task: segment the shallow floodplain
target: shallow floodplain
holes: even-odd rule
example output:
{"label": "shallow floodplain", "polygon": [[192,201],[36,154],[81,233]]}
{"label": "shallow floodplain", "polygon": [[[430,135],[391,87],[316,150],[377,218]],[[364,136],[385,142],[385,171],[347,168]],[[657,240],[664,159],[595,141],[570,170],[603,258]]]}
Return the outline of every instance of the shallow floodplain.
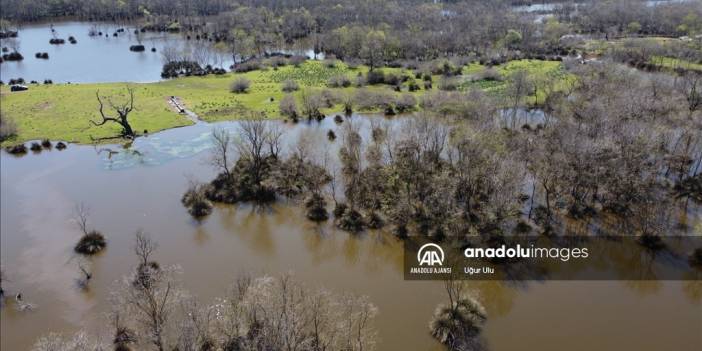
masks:
{"label": "shallow floodplain", "polygon": [[[1,253],[8,282],[2,285],[9,295],[21,290],[26,301],[36,304],[35,311],[17,312],[11,298],[1,311],[1,349],[28,349],[39,336],[51,331],[71,332],[83,327],[92,332],[108,323],[101,314],[109,309],[109,298],[114,282],[134,268],[133,235],[138,228],[149,232],[160,245],[155,258],[164,264],[180,264],[184,287],[206,303],[219,296],[239,273],[276,275],[290,272],[309,285],[367,295],[379,309],[377,324],[380,342],[377,350],[443,350],[429,335],[428,322],[437,304],[446,299],[442,283],[406,281],[402,279],[403,243],[385,231],[371,231],[356,235],[336,230],[328,221],[318,225],[305,219],[303,209],[293,202],[280,202],[268,208],[255,208],[248,205],[216,207],[213,214],[201,222],[193,221],[179,201],[189,179],[209,180],[215,175],[208,163],[211,125],[199,124],[139,137],[129,153],[112,144],[99,147],[71,145],[64,151],[53,150],[16,158],[1,151]],[[515,350],[528,346],[546,350],[561,350],[565,343],[572,350],[613,349],[659,350],[663,349],[694,350],[702,341],[702,336],[691,326],[702,324],[700,282],[536,282],[519,285],[491,282],[469,282],[469,289],[486,307],[490,318],[483,333],[491,350]],[[73,205],[81,200],[92,208],[91,223],[105,233],[109,247],[90,261],[95,278],[86,292],[74,284],[80,273],[71,248],[81,233],[70,219]],[[336,155],[335,143],[326,140],[326,130],[339,128],[330,117],[319,123],[282,124],[285,144],[293,142],[302,131],[317,136],[316,148]],[[355,116],[367,138],[372,118],[398,124],[401,119]],[[220,127],[234,131],[238,122],[217,123]],[[661,320],[667,325],[667,333],[659,333]]]}

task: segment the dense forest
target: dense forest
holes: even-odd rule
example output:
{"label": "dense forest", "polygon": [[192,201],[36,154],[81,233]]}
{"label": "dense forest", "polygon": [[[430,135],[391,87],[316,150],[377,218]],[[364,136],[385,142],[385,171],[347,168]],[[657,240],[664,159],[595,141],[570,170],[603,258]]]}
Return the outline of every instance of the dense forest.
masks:
{"label": "dense forest", "polygon": [[654,35],[675,36],[699,34],[702,29],[702,8],[697,1],[678,1],[652,6],[643,1],[608,1],[591,4],[587,2],[560,3],[548,21],[534,21],[534,13],[516,11],[512,1],[458,1],[436,2],[412,0],[390,1],[270,1],[261,0],[239,1],[210,0],[202,1],[169,1],[147,0],[119,1],[69,0],[60,1],[2,0],[4,24],[65,18],[88,20],[143,21],[148,29],[205,32],[215,40],[229,43],[239,55],[254,54],[300,40],[308,40],[316,50],[334,54],[340,58],[355,58],[373,56],[372,60],[427,59],[448,55],[478,54],[488,56],[503,55],[508,51],[546,54],[563,52],[564,46],[560,39],[566,34],[593,34],[611,37],[626,35]]}

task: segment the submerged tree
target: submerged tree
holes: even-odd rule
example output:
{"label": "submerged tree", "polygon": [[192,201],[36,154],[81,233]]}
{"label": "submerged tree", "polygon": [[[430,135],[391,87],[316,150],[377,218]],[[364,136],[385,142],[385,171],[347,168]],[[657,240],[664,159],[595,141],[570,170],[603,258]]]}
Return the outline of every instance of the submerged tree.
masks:
{"label": "submerged tree", "polygon": [[[136,135],[128,120],[128,115],[134,108],[134,90],[130,87],[126,87],[128,98],[121,102],[115,103],[111,97],[100,97],[99,90],[95,93],[99,104],[99,112],[102,120],[97,122],[91,119],[92,124],[96,126],[101,126],[109,122],[116,123],[121,126],[122,130],[121,135],[127,138],[132,138]],[[105,99],[110,108],[116,113],[116,116],[111,116],[106,114],[103,99]]]}
{"label": "submerged tree", "polygon": [[[378,310],[367,297],[336,293],[323,289],[309,288],[289,275],[254,278],[242,276],[235,281],[227,295],[209,306],[201,305],[180,288],[178,267],[162,267],[150,258],[158,245],[146,234],[140,231],[136,235],[135,252],[138,264],[134,272],[117,283],[112,296],[113,310],[110,323],[113,330],[112,344],[115,350],[126,351],[135,346],[162,351],[167,350],[331,350],[365,351],[374,350],[377,335],[373,322]],[[110,346],[81,332],[74,337],[66,338],[54,333],[42,338],[33,346],[37,351],[60,350],[107,350]]]}
{"label": "submerged tree", "polygon": [[462,281],[458,281],[453,277],[444,281],[444,286],[449,300],[448,304],[442,304],[438,306],[430,323],[431,334],[438,340],[445,345],[451,350],[480,350],[482,345],[479,334],[487,318],[484,307],[475,299],[469,296],[465,292],[465,286]]}
{"label": "submerged tree", "polygon": [[113,297],[115,315],[125,318],[124,323],[130,323],[140,334],[144,341],[151,344],[160,351],[173,349],[169,341],[173,334],[176,322],[172,319],[180,302],[184,298],[176,277],[178,267],[162,267],[157,263],[150,260],[150,256],[156,250],[156,245],[147,234],[139,231],[136,236],[135,252],[139,260],[139,264],[131,276],[127,277],[120,282]]}
{"label": "submerged tree", "polygon": [[102,233],[94,229],[89,229],[87,224],[90,210],[83,202],[76,205],[74,212],[74,219],[83,234],[81,238],[74,248],[75,252],[86,255],[93,255],[103,250],[106,246],[106,240]]}

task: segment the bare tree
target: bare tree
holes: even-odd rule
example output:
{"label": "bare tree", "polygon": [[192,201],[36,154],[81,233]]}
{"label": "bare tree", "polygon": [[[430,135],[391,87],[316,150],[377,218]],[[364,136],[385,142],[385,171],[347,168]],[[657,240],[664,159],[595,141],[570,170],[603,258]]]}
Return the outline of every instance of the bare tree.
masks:
{"label": "bare tree", "polygon": [[87,226],[88,218],[90,213],[90,209],[83,202],[79,202],[81,203],[76,204],[74,211],[74,220],[84,235],[89,235],[89,230]]}
{"label": "bare tree", "polygon": [[263,116],[255,114],[251,119],[242,122],[239,131],[235,146],[238,152],[239,157],[249,163],[249,169],[256,185],[262,181],[262,173],[265,162],[268,157],[277,157],[280,147],[280,143],[282,135],[282,130],[272,126],[263,120]]}
{"label": "bare tree", "polygon": [[514,129],[517,123],[517,117],[518,110],[524,99],[532,90],[533,85],[528,73],[524,70],[515,71],[510,77],[506,92],[506,96],[512,109],[511,114],[511,128]]}
{"label": "bare tree", "polygon": [[323,100],[320,94],[313,92],[308,89],[303,89],[300,95],[301,101],[301,113],[309,119],[315,119],[320,120],[324,117],[320,110],[323,105]]}
{"label": "bare tree", "polygon": [[101,340],[93,338],[83,331],[80,331],[70,337],[64,337],[60,334],[54,333],[39,338],[32,348],[35,351],[87,351],[104,350],[108,347]]}
{"label": "bare tree", "polygon": [[230,170],[232,166],[231,162],[230,153],[232,146],[232,138],[229,132],[220,128],[215,128],[212,132],[212,137],[214,144],[214,149],[210,161],[213,166],[223,172],[230,179]]}
{"label": "bare tree", "polygon": [[160,351],[170,350],[175,342],[174,327],[176,310],[184,295],[180,290],[175,276],[179,271],[177,267],[161,267],[154,262],[149,261],[150,256],[156,248],[156,244],[144,232],[138,231],[136,237],[135,252],[141,263],[132,275],[123,279],[113,297],[114,303],[114,311],[127,318],[132,322],[136,330],[144,331],[146,340]]}
{"label": "bare tree", "polygon": [[141,230],[138,230],[135,236],[135,242],[134,251],[137,256],[140,260],[140,264],[147,265],[150,261],[150,257],[157,248],[158,247],[157,243],[152,240],[149,234]]}
{"label": "bare tree", "polygon": [[102,120],[98,122],[91,120],[94,126],[102,126],[108,122],[117,123],[122,127],[122,136],[129,138],[133,138],[135,134],[128,120],[128,115],[134,108],[134,92],[133,88],[127,86],[126,88],[128,95],[128,99],[120,103],[116,103],[109,97],[106,98],[107,102],[110,107],[118,116],[108,116],[104,110],[104,106],[103,97],[100,96],[99,91],[96,91],[96,95],[99,105],[99,112]]}
{"label": "bare tree", "polygon": [[182,58],[182,53],[180,49],[173,45],[165,45],[161,51],[162,61],[164,65],[172,62],[176,62],[181,60]]}
{"label": "bare tree", "polygon": [[688,73],[679,78],[677,86],[679,92],[685,97],[690,118],[694,112],[702,109],[702,74],[694,73]]}

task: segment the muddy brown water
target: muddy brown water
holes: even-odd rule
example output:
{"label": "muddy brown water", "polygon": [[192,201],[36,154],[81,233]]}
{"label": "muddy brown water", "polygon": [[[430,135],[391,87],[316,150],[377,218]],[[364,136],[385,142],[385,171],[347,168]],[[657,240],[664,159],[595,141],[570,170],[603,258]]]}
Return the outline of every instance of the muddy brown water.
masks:
{"label": "muddy brown water", "polygon": [[[65,151],[52,150],[19,158],[1,153],[1,256],[8,280],[2,284],[10,297],[20,291],[25,301],[37,304],[33,311],[17,312],[11,297],[0,311],[1,350],[28,350],[39,336],[52,332],[72,332],[82,328],[93,331],[107,324],[103,314],[109,309],[108,299],[114,281],[129,273],[136,263],[132,248],[134,231],[144,229],[160,244],[155,259],[165,264],[180,264],[184,287],[206,303],[221,295],[240,272],[275,275],[290,272],[309,285],[367,295],[379,309],[376,324],[380,339],[377,350],[442,350],[428,333],[428,323],[436,306],[445,296],[440,282],[404,281],[402,271],[402,243],[386,233],[374,231],[355,236],[334,229],[329,222],[318,226],[306,220],[300,208],[293,202],[280,202],[265,211],[248,206],[218,206],[212,215],[200,223],[193,221],[179,202],[190,177],[206,181],[215,175],[208,163],[208,134],[213,126],[204,124],[171,130],[138,139],[131,149],[139,152],[109,154],[91,146],[70,145]],[[702,287],[699,282],[540,282],[516,286],[493,281],[467,283],[485,305],[490,317],[483,334],[490,350],[698,350],[702,349]],[[108,249],[91,260],[94,277],[88,292],[78,289],[74,280],[80,276],[72,249],[80,234],[70,219],[74,204],[82,201],[91,208],[90,224],[107,235]],[[326,130],[337,128],[330,117],[321,124],[283,125],[288,143],[305,130],[321,139],[317,148],[334,153],[336,147],[325,139]],[[222,128],[236,128],[236,123],[221,123]],[[361,120],[366,129],[369,119]]]}

